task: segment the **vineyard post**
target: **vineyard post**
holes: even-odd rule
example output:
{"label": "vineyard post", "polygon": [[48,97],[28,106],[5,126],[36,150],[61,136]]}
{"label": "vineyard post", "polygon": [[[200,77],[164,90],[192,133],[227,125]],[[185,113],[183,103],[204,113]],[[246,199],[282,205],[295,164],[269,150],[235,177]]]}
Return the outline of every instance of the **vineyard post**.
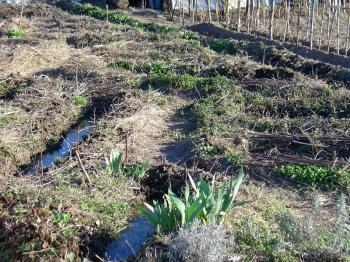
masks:
{"label": "vineyard post", "polygon": [[349,45],[350,29],[350,1],[348,2],[347,15],[348,15],[347,18],[347,35],[346,40],[345,55],[346,57],[348,54]]}
{"label": "vineyard post", "polygon": [[240,3],[241,5],[241,0],[237,0],[237,6],[238,14],[237,27],[237,31],[240,32],[241,20],[241,7]]}
{"label": "vineyard post", "polygon": [[315,0],[311,0],[310,6],[311,4],[310,10],[311,8],[310,13],[310,49],[313,49],[313,44],[314,28],[314,18],[315,4]]}
{"label": "vineyard post", "polygon": [[306,38],[308,39],[310,37],[310,33],[311,19],[311,6],[310,2],[314,0],[308,0],[309,2],[307,4],[307,18],[308,16],[307,25]]}
{"label": "vineyard post", "polygon": [[216,20],[219,25],[220,20],[219,19],[219,1],[221,0],[214,0],[217,1],[215,3],[215,7],[216,11],[215,9],[216,16]]}
{"label": "vineyard post", "polygon": [[226,11],[226,21],[228,27],[230,24],[230,11],[229,4],[229,0],[226,0],[225,3],[226,9],[225,7]]}
{"label": "vineyard post", "polygon": [[297,3],[298,7],[297,20],[297,35],[296,44],[299,45],[299,40],[300,28],[300,24],[301,8],[301,0],[298,0]]}
{"label": "vineyard post", "polygon": [[261,0],[264,1],[262,7],[263,22],[264,26],[266,25],[266,13],[265,0]]}
{"label": "vineyard post", "polygon": [[326,34],[328,45],[328,53],[329,51],[329,43],[330,33],[330,29],[331,13],[331,0],[328,0],[327,13],[327,30]]}
{"label": "vineyard post", "polygon": [[271,1],[270,4],[271,8],[270,6],[270,15],[269,28],[269,32],[270,40],[273,40],[273,30],[274,16],[275,6],[274,8],[275,2],[275,0],[269,0]]}
{"label": "vineyard post", "polygon": [[210,24],[212,22],[211,15],[211,0],[207,0],[207,6],[208,18]]}
{"label": "vineyard post", "polygon": [[182,5],[182,1],[184,0],[179,0],[179,22],[181,26],[182,16],[181,18],[182,12],[181,11]]}
{"label": "vineyard post", "polygon": [[283,38],[283,42],[287,41],[286,40],[286,36],[289,29],[289,25],[290,13],[290,0],[285,0],[286,17],[285,26]]}
{"label": "vineyard post", "polygon": [[337,2],[336,12],[337,24],[337,53],[339,56],[340,50],[340,11],[341,1],[339,0]]}
{"label": "vineyard post", "polygon": [[260,0],[257,0],[257,5],[256,20],[256,31],[258,31],[260,26],[260,8],[261,10],[260,4]]}
{"label": "vineyard post", "polygon": [[333,14],[332,21],[330,25],[329,31],[329,35],[328,39],[327,48],[328,54],[330,51],[330,42],[333,30],[333,27],[336,16],[336,9],[333,7],[331,7],[332,13]]}
{"label": "vineyard post", "polygon": [[246,18],[247,32],[249,35],[250,31],[250,13],[251,9],[250,11],[251,6],[250,4],[250,0],[246,0]]}
{"label": "vineyard post", "polygon": [[321,22],[320,31],[318,45],[318,49],[321,50],[321,45],[322,45],[321,41],[323,33],[324,19],[325,11],[326,7],[326,3],[327,2],[323,1],[323,5],[321,18]]}
{"label": "vineyard post", "polygon": [[182,23],[183,28],[185,25],[185,5],[184,7],[185,0],[183,0],[182,13],[182,20],[183,18]]}
{"label": "vineyard post", "polygon": [[196,22],[195,21],[195,0],[192,0],[192,23]]}

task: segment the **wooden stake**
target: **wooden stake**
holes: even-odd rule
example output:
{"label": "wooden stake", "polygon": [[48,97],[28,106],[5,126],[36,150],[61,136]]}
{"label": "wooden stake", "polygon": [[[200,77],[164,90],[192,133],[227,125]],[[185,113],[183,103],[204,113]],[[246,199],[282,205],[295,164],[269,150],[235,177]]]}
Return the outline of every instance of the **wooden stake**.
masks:
{"label": "wooden stake", "polygon": [[82,162],[78,151],[76,151],[76,154],[79,165],[81,168],[85,176],[88,181],[89,184],[92,185],[92,182]]}
{"label": "wooden stake", "polygon": [[19,27],[21,27],[21,23],[23,18],[24,6],[24,0],[22,0],[21,3],[21,11],[20,16]]}
{"label": "wooden stake", "polygon": [[323,5],[321,19],[321,25],[318,44],[318,49],[321,50],[322,43],[321,42],[321,41],[323,34],[324,18],[326,6],[326,2],[324,0]]}
{"label": "wooden stake", "polygon": [[251,9],[250,0],[246,0],[246,18],[247,32],[249,35],[250,31],[250,15]]}
{"label": "wooden stake", "polygon": [[240,32],[241,20],[241,0],[237,0],[238,2],[237,1],[238,16],[237,27],[237,31]]}
{"label": "wooden stake", "polygon": [[[266,14],[267,6],[266,8],[264,3],[262,9],[263,13],[262,11],[263,19],[263,23],[265,27],[266,24]],[[266,0],[262,0],[264,1]]]}
{"label": "wooden stake", "polygon": [[270,18],[269,29],[270,40],[273,40],[273,26],[274,20],[275,4],[275,0],[271,0]]}
{"label": "wooden stake", "polygon": [[108,3],[107,5],[106,3],[106,21],[108,24],[109,18],[108,20],[109,12]]}
{"label": "wooden stake", "polygon": [[219,16],[219,0],[215,0],[216,2],[215,1],[216,12],[215,10],[216,14],[216,20],[219,25],[220,20],[219,22],[220,19]]}
{"label": "wooden stake", "polygon": [[186,0],[182,0],[182,27],[184,27],[185,23],[185,14],[184,1]]}
{"label": "wooden stake", "polygon": [[213,22],[212,21],[211,16],[211,0],[209,0],[207,1],[208,7],[207,5],[208,17],[209,23]]}
{"label": "wooden stake", "polygon": [[225,3],[226,9],[225,7],[226,11],[226,23],[228,27],[230,24],[230,13],[229,4],[229,0],[226,0]]}
{"label": "wooden stake", "polygon": [[329,33],[328,44],[327,49],[329,54],[330,50],[330,40],[332,35],[334,22],[336,17],[336,10],[335,8],[331,8],[333,9],[332,15],[333,13],[332,23],[331,21]]}
{"label": "wooden stake", "polygon": [[340,8],[341,4],[340,0],[338,0],[337,3],[337,7],[336,11],[337,17],[337,53],[339,56],[340,52]]}
{"label": "wooden stake", "polygon": [[257,5],[256,20],[256,31],[258,31],[260,26],[260,11],[261,7],[260,6],[260,1],[262,0],[257,0]]}
{"label": "wooden stake", "polygon": [[350,7],[350,0],[348,3],[347,15],[348,15],[347,21],[348,19],[347,24],[347,36],[346,40],[345,55],[346,57],[348,54],[349,45],[350,31],[350,9],[349,11]]}
{"label": "wooden stake", "polygon": [[310,6],[311,4],[310,17],[310,48],[312,51],[313,47],[313,43],[314,27],[314,14],[315,0],[311,0]]}
{"label": "wooden stake", "polygon": [[296,44],[299,45],[299,40],[300,24],[301,8],[301,0],[298,0],[298,4],[297,2],[298,8],[297,23],[297,35]]}
{"label": "wooden stake", "polygon": [[195,21],[195,0],[192,0],[192,23],[196,22]]}
{"label": "wooden stake", "polygon": [[125,133],[125,158],[124,160],[126,164],[128,161],[128,150],[129,152],[128,147],[128,133]]}
{"label": "wooden stake", "polygon": [[331,13],[331,0],[328,1],[327,12],[327,30],[326,34],[328,46],[328,54],[329,52],[329,45],[330,33],[330,29]]}
{"label": "wooden stake", "polygon": [[[313,4],[308,3],[307,6],[308,7],[307,10],[308,14],[307,12],[308,21],[307,19],[307,25],[306,38],[308,39],[310,35],[310,31],[311,19],[311,5]],[[310,0],[312,1],[314,0]]]}
{"label": "wooden stake", "polygon": [[290,9],[290,0],[286,0],[285,3],[286,15],[285,28],[283,38],[283,42],[287,41],[286,40],[286,37],[287,33],[289,30],[289,25]]}

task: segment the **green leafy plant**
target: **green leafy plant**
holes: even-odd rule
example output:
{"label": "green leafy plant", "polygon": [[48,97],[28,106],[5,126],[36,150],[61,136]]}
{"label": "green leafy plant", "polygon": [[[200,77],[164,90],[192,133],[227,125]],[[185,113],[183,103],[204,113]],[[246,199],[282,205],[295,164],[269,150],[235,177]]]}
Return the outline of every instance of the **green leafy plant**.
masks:
{"label": "green leafy plant", "polygon": [[74,227],[69,227],[69,223],[70,223],[72,219],[70,214],[58,211],[54,213],[53,216],[54,221],[58,224],[59,228],[63,231],[63,234],[67,237],[68,237],[74,234]]}
{"label": "green leafy plant", "polygon": [[87,105],[88,104],[88,100],[85,97],[81,96],[75,96],[73,99],[74,106],[75,105],[81,107],[83,107]]}
{"label": "green leafy plant", "polygon": [[13,38],[13,39],[22,37],[23,35],[23,31],[20,29],[16,27],[13,27],[15,28],[11,28],[9,31],[8,30],[6,34],[8,38]]}
{"label": "green leafy plant", "polygon": [[149,71],[150,80],[151,84],[160,85],[167,85],[171,88],[182,89],[194,89],[199,86],[203,84],[205,79],[201,77],[190,75],[192,74],[178,74],[169,68],[165,61],[159,60],[149,65],[150,70]]}
{"label": "green leafy plant", "polygon": [[131,176],[135,179],[137,180],[141,180],[145,175],[149,167],[149,163],[150,162],[146,161],[142,164],[136,164],[129,166],[124,169],[126,169],[126,173]]}
{"label": "green leafy plant", "polygon": [[164,74],[168,73],[170,69],[169,68],[166,64],[165,61],[159,60],[157,60],[149,65],[150,70],[150,74]]}
{"label": "green leafy plant", "polygon": [[168,71],[170,72],[165,73],[157,72],[151,72],[150,77],[150,81],[152,84],[161,85],[167,85],[171,88],[182,89],[188,89],[186,90],[194,89],[198,86],[203,82],[203,78],[190,75],[191,74],[186,74],[178,75],[174,72]]}
{"label": "green leafy plant", "polygon": [[243,54],[247,44],[245,41],[237,41],[226,39],[221,39],[217,40],[214,40],[209,43],[209,48],[219,53],[226,52],[233,55]]}
{"label": "green leafy plant", "polygon": [[215,76],[210,78],[205,81],[203,81],[204,84],[202,89],[203,95],[213,94],[217,95],[220,95],[223,91],[226,92],[231,89],[234,88],[236,88],[232,80],[226,77],[226,76],[217,75]]}
{"label": "green leafy plant", "polygon": [[131,79],[130,78],[129,83],[132,88],[139,89],[141,87],[142,83],[141,79],[137,78],[133,78],[135,79]]}
{"label": "green leafy plant", "polygon": [[217,155],[219,153],[219,149],[217,147],[210,145],[204,145],[199,148],[199,152],[202,154],[212,156]]}
{"label": "green leafy plant", "polygon": [[223,182],[217,192],[215,189],[215,177],[210,184],[202,179],[196,185],[190,175],[189,180],[193,191],[191,195],[189,186],[187,182],[184,189],[184,201],[179,198],[176,194],[172,192],[171,188],[168,189],[168,194],[165,194],[163,203],[161,205],[158,201],[154,201],[154,206],[145,203],[145,207],[141,207],[141,211],[157,230],[163,233],[169,232],[175,230],[178,226],[182,227],[191,224],[194,220],[199,220],[205,223],[213,222],[213,223],[221,221],[229,209],[246,203],[242,201],[234,204],[234,201],[244,177],[243,167],[241,167],[237,180],[234,185],[232,176],[229,181],[229,183]]}
{"label": "green leafy plant", "polygon": [[331,189],[337,187],[348,187],[350,184],[350,172],[318,166],[312,165],[289,165],[283,166],[275,168],[274,172],[278,175],[288,178],[295,181],[305,183],[313,187],[321,187],[327,189]]}
{"label": "green leafy plant", "polygon": [[180,31],[179,34],[181,37],[181,38],[189,41],[193,44],[196,45],[200,45],[200,38],[199,34],[194,32],[188,31]]}
{"label": "green leafy plant", "polygon": [[243,165],[242,164],[243,162],[241,153],[237,151],[231,150],[230,149],[225,152],[225,159],[229,162],[237,166]]}
{"label": "green leafy plant", "polygon": [[119,174],[122,172],[123,168],[123,154],[117,149],[116,149],[110,153],[109,159],[107,158],[106,157],[106,162],[108,170],[112,173],[115,174]]}
{"label": "green leafy plant", "polygon": [[116,61],[111,63],[107,65],[107,67],[112,68],[118,68],[128,70],[132,70],[130,71],[134,70],[135,66],[133,62],[129,60],[125,60],[121,61]]}
{"label": "green leafy plant", "polygon": [[228,46],[230,42],[228,39],[219,39],[221,40],[216,40],[211,42],[209,45],[210,49],[211,49],[217,52],[221,52],[219,53],[226,51]]}
{"label": "green leafy plant", "polygon": [[11,84],[6,81],[6,79],[2,79],[1,75],[0,77],[0,98],[12,98],[16,96],[16,94],[20,92],[21,88],[21,86],[17,84]]}

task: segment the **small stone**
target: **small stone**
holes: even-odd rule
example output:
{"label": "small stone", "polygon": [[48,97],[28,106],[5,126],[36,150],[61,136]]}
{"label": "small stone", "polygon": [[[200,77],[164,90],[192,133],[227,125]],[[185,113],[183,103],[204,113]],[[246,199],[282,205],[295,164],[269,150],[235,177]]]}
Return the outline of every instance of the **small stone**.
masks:
{"label": "small stone", "polygon": [[120,9],[127,9],[129,5],[129,1],[127,0],[110,0],[110,3],[114,6]]}

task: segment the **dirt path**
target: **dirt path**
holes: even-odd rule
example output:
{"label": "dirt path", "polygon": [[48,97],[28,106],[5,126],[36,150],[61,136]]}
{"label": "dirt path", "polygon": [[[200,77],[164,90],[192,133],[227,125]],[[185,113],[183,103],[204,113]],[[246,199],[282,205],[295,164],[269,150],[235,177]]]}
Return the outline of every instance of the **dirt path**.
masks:
{"label": "dirt path", "polygon": [[[127,117],[121,117],[114,129],[121,129],[128,137],[128,158],[135,162],[141,162],[149,160],[151,164],[158,164],[164,161],[175,164],[188,160],[191,154],[191,144],[185,137],[192,125],[184,117],[179,115],[178,110],[189,102],[175,96],[164,97],[164,95],[156,91],[147,91],[139,98],[131,97],[124,102],[127,104],[139,104],[140,108],[133,114]],[[124,139],[116,146],[125,152],[126,150],[126,140]]]}

